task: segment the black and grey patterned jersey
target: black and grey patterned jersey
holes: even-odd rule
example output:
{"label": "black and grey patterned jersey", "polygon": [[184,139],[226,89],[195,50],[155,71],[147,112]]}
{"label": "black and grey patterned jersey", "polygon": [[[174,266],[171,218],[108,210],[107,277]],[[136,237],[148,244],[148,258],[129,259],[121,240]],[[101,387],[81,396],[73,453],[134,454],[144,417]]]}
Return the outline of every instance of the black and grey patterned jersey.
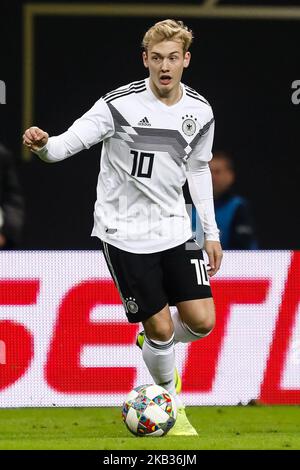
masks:
{"label": "black and grey patterned jersey", "polygon": [[214,127],[214,120],[211,107],[207,101],[193,89],[181,83],[182,97],[174,106],[167,106],[152,93],[148,79],[131,83],[105,95],[85,114],[72,125],[67,132],[79,139],[85,149],[98,142],[103,141],[100,170],[97,188],[97,200],[95,204],[93,235],[123,250],[138,253],[150,253],[164,250],[180,244],[191,237],[190,220],[186,210],[182,189],[186,179],[186,172],[200,162],[208,162],[211,158]]}

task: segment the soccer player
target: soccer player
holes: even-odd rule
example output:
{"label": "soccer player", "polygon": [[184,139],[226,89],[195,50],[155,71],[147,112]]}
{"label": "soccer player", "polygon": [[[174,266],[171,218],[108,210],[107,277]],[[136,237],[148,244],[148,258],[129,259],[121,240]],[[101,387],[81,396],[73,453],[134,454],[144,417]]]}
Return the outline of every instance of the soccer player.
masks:
{"label": "soccer player", "polygon": [[[178,419],[170,435],[197,435],[196,431],[187,419],[184,406],[178,395],[181,385],[175,362],[174,345],[179,342],[187,343],[201,339],[211,332],[215,323],[215,313],[209,279],[220,267],[222,255],[218,229],[215,221],[211,177],[209,165],[213,140],[214,120],[211,105],[193,89],[181,83],[182,71],[189,66],[191,55],[188,49],[192,41],[192,33],[182,22],[168,19],[157,23],[148,30],[143,39],[143,64],[149,72],[148,78],[130,83],[106,94],[63,134],[51,137],[38,127],[31,127],[24,132],[24,144],[46,162],[57,162],[103,141],[92,235],[102,240],[105,259],[121,298],[129,323],[142,322],[143,328],[136,341],[141,348],[144,361],[155,383],[160,384],[174,395],[178,409]],[[204,247],[209,259],[208,270],[204,263],[202,250],[195,244],[193,249],[186,249],[186,243],[191,237],[190,219],[186,211],[182,188],[187,178],[191,195],[200,217],[205,235]],[[172,316],[169,305],[178,307]]]}

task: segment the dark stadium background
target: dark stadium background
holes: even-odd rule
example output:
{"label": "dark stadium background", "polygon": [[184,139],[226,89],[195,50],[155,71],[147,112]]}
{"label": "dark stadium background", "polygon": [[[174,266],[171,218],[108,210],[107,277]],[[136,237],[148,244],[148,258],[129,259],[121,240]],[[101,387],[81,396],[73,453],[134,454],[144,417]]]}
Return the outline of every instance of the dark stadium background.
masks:
{"label": "dark stadium background", "polygon": [[[300,249],[299,199],[298,192],[300,177],[299,129],[300,107],[291,102],[291,83],[300,78],[299,55],[300,21],[205,19],[182,18],[195,33],[195,41],[192,47],[192,63],[182,79],[206,97],[212,104],[216,120],[215,149],[226,149],[233,153],[238,173],[237,190],[251,201],[255,216],[260,247],[264,249]],[[54,135],[62,132],[103,94],[123,84],[144,78],[147,74],[141,63],[140,41],[147,28],[162,17],[101,17],[75,17],[50,16],[35,18],[35,90],[34,124]],[[23,80],[22,73],[22,27],[22,2],[3,1],[0,8],[0,79],[5,81],[7,88],[7,104],[0,106],[0,140],[13,150],[18,158],[19,172],[26,200],[26,222],[22,249],[98,249],[98,242],[90,237],[93,220],[93,207],[96,195],[96,184],[99,167],[100,145],[56,165],[45,164],[34,157],[26,162],[21,156]],[[298,1],[244,1],[230,0],[219,4],[260,5],[299,5]],[[189,1],[184,4],[198,4],[202,1]],[[173,0],[165,3],[184,3]]]}

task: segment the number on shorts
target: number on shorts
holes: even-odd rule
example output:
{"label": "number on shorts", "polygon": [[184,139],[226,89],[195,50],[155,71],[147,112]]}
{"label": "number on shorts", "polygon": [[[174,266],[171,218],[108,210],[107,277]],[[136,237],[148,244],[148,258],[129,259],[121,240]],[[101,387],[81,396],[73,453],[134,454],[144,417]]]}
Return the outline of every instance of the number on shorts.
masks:
{"label": "number on shorts", "polygon": [[210,285],[205,265],[205,263],[203,260],[195,259],[191,259],[191,264],[194,264],[195,266],[197,281],[198,285]]}

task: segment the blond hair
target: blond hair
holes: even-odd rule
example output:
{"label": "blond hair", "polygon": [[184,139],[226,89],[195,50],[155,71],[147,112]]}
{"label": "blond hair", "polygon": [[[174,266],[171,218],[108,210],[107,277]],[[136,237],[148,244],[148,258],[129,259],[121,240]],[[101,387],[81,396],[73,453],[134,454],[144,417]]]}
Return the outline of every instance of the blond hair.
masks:
{"label": "blond hair", "polygon": [[148,49],[150,43],[157,43],[165,40],[169,40],[180,41],[183,47],[183,51],[186,52],[189,48],[192,42],[193,38],[193,34],[183,22],[170,19],[166,19],[155,24],[145,33],[142,43],[143,48],[146,50]]}

